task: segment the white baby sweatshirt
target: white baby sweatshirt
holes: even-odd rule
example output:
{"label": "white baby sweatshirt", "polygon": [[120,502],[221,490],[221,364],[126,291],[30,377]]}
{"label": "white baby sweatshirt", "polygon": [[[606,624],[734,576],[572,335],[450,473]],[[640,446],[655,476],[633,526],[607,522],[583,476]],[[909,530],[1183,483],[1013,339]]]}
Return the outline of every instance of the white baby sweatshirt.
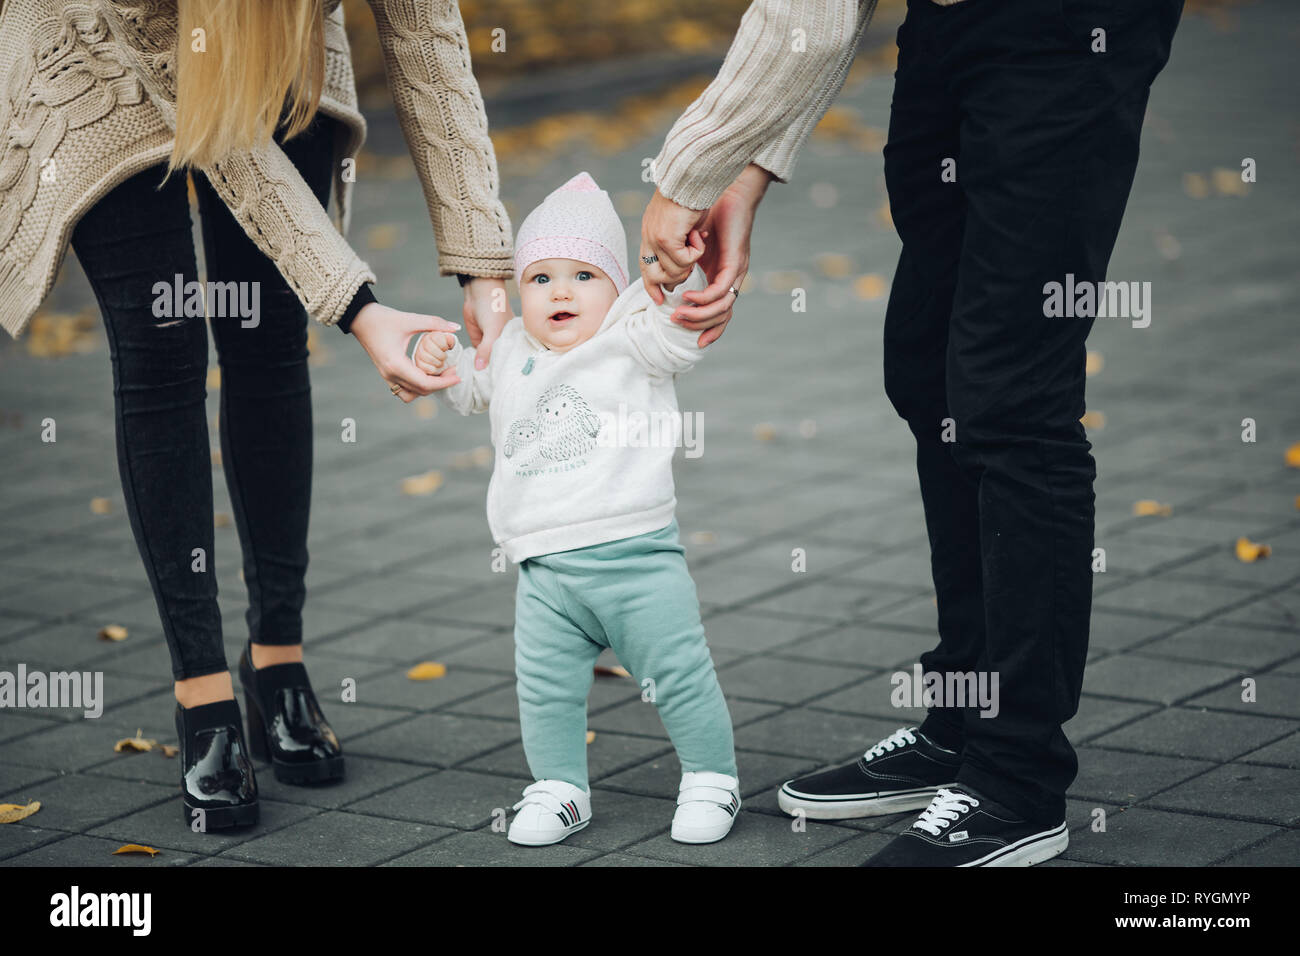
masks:
{"label": "white baby sweatshirt", "polygon": [[454,365],[462,382],[440,392],[462,415],[488,410],[495,463],[486,500],[491,534],[512,562],[656,531],[672,522],[676,501],[672,470],[673,451],[684,433],[674,385],[676,375],[690,370],[704,353],[697,345],[699,334],[669,320],[674,308],[683,304],[682,291],[703,289],[708,281],[699,267],[657,306],[638,277],[615,301],[595,335],[565,353],[552,352],[525,330],[521,316],[510,319],[493,348],[487,369],[475,370],[476,351],[456,344],[445,360]]}

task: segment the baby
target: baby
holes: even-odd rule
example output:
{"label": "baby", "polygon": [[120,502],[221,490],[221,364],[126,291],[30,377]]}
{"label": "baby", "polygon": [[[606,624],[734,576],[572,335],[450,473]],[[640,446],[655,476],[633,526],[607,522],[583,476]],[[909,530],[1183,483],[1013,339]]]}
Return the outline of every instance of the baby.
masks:
{"label": "baby", "polygon": [[522,300],[522,315],[507,322],[484,370],[475,370],[475,351],[464,349],[450,332],[425,333],[413,356],[425,372],[459,379],[440,393],[462,414],[488,411],[496,459],[486,502],[493,538],[519,568],[515,629],[517,688],[524,751],[535,782],[525,788],[507,835],[513,843],[536,846],[559,842],[591,821],[586,747],[587,701],[597,656],[610,647],[643,688],[643,699],[654,702],[684,769],[670,835],[683,843],[711,843],[728,835],[740,805],[731,720],[704,636],[696,591],[678,538],[671,445],[620,447],[614,415],[643,412],[650,421],[680,420],[673,379],[699,361],[698,334],[669,321],[685,289],[703,289],[707,283],[699,268],[659,306],[652,301],[639,278],[629,286],[625,232],[606,192],[584,171],[552,193],[524,220],[517,238],[514,266]]}

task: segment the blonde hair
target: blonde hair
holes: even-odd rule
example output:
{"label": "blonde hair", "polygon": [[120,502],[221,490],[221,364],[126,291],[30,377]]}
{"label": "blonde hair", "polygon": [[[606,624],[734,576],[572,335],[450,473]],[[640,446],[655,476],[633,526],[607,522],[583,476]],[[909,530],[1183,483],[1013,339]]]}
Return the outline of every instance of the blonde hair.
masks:
{"label": "blonde hair", "polygon": [[176,129],[174,145],[168,164],[168,174],[183,167],[206,167],[239,149],[248,149],[267,142],[280,124],[281,113],[287,106],[286,139],[304,131],[316,113],[324,81],[324,0],[178,0]]}

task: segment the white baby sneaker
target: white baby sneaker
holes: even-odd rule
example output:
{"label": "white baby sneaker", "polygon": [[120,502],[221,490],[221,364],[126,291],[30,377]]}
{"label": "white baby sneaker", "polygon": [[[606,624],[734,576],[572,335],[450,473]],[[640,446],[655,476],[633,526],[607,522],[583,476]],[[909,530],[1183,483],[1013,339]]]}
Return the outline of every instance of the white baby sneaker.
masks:
{"label": "white baby sneaker", "polygon": [[699,771],[683,773],[671,830],[672,839],[682,843],[703,844],[719,841],[729,833],[741,804],[737,777],[719,773]]}
{"label": "white baby sneaker", "polygon": [[571,834],[587,826],[591,818],[590,793],[561,780],[545,779],[534,782],[523,790],[524,799],[512,807],[517,812],[510,824],[507,838],[513,843],[530,846],[550,845],[561,841]]}

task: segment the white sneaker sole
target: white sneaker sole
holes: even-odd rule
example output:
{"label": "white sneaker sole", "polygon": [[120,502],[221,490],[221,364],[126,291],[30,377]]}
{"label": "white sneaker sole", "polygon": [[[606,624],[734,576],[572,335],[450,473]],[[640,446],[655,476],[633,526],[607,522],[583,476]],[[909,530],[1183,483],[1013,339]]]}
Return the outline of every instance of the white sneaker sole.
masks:
{"label": "white sneaker sole", "polygon": [[529,846],[546,846],[561,842],[570,835],[584,828],[591,822],[589,818],[563,830],[554,830],[540,831],[511,827],[508,832],[508,840],[518,845]]}
{"label": "white sneaker sole", "polygon": [[687,844],[707,844],[720,841],[727,836],[734,825],[735,817],[725,828],[711,827],[687,827],[674,823],[671,830],[671,838],[675,841]]}
{"label": "white sneaker sole", "polygon": [[979,859],[962,865],[966,867],[1027,867],[1041,863],[1062,853],[1069,846],[1069,832],[1064,822],[1057,827],[1039,834],[1033,835]]}
{"label": "white sneaker sole", "polygon": [[[825,820],[850,819],[890,815],[911,810],[927,808],[937,793],[939,786],[911,790],[863,794],[833,800],[817,798],[788,791],[786,783],[778,792],[778,806],[786,813],[796,815],[798,810],[806,819]],[[957,784],[951,783],[942,786],[951,787]]]}

